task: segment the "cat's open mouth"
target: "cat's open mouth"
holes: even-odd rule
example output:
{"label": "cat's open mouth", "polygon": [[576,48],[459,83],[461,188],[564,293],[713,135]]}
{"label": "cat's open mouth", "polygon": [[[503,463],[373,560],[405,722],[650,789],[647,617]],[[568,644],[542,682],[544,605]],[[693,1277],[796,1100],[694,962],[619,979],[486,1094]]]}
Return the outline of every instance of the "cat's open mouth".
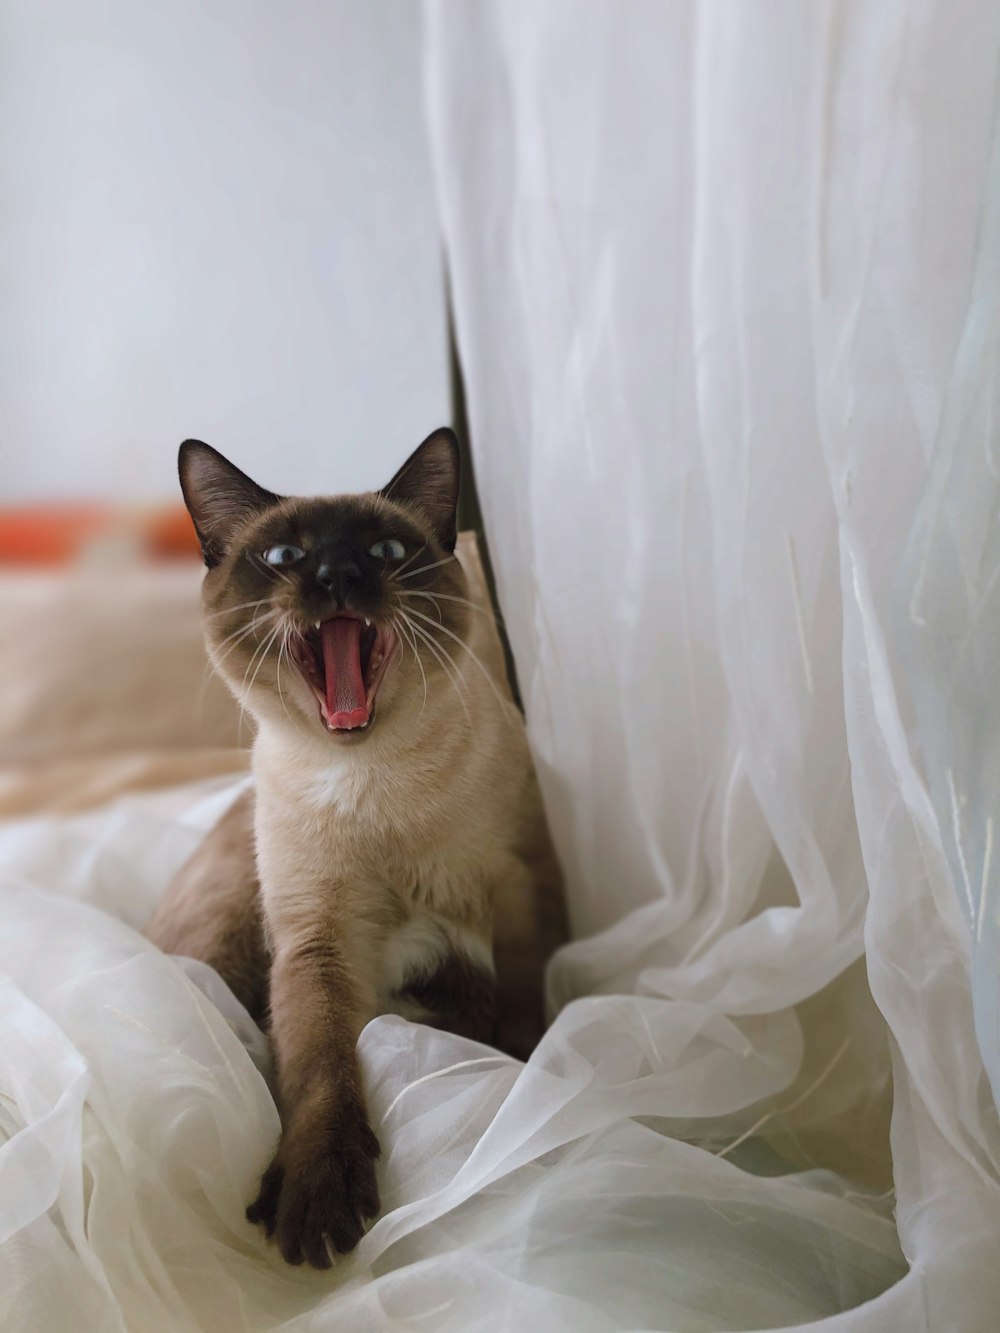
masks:
{"label": "cat's open mouth", "polygon": [[373,717],[376,694],[390,662],[397,641],[393,630],[346,611],[337,615],[298,635],[291,646],[293,658],[318,701],[321,720],[330,732],[354,731],[368,727]]}

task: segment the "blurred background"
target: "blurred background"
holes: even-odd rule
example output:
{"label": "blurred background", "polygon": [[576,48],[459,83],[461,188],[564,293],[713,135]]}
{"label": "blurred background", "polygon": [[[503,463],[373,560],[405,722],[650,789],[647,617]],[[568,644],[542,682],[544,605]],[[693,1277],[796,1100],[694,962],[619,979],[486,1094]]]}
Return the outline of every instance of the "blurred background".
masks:
{"label": "blurred background", "polygon": [[[0,811],[59,810],[133,784],[193,776],[176,766],[183,751],[230,769],[251,737],[224,689],[206,673],[198,620],[201,559],[176,481],[177,445],[189,435],[207,440],[271,490],[310,494],[369,489],[385,482],[426,434],[454,416],[447,297],[424,111],[422,15],[412,0],[274,5],[227,0],[137,4],[131,0],[8,0],[0,14],[0,272],[5,303],[0,338]],[[80,764],[109,755],[120,775],[91,789]]]}
{"label": "blurred background", "polygon": [[137,4],[132,0],[7,0],[0,15],[0,251],[4,313],[0,329],[0,499],[5,504],[54,500],[155,501],[176,499],[175,446],[192,434],[215,444],[265,485],[295,493],[363,489],[386,480],[416,443],[449,416],[445,291],[422,100],[421,8],[408,0],[344,0],[283,6],[227,0]]}

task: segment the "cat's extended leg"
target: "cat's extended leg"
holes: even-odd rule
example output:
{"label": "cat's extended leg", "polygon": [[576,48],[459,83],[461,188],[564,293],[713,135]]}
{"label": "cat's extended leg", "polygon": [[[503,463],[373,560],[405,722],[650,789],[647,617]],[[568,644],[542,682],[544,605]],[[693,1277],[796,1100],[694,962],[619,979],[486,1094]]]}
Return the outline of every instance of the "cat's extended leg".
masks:
{"label": "cat's extended leg", "polygon": [[270,999],[271,1037],[276,1059],[282,1134],[275,1156],[263,1177],[258,1197],[246,1212],[249,1220],[263,1225],[269,1237],[274,1236],[285,1259],[294,1265],[306,1261],[319,1269],[330,1266],[328,1244],[341,1253],[353,1249],[363,1233],[365,1220],[379,1211],[375,1166],[380,1146],[368,1123],[356,1046],[358,1036],[375,1009],[374,997],[365,979],[374,969],[366,963],[372,947],[372,932],[366,924],[337,909],[340,886],[325,886],[321,907],[315,895],[264,892],[263,899],[274,944]]}
{"label": "cat's extended leg", "polygon": [[259,1024],[266,1014],[269,962],[263,933],[253,835],[253,791],[248,789],[235,802],[177,874],[146,929],[146,936],[166,952],[198,959],[215,968]]}

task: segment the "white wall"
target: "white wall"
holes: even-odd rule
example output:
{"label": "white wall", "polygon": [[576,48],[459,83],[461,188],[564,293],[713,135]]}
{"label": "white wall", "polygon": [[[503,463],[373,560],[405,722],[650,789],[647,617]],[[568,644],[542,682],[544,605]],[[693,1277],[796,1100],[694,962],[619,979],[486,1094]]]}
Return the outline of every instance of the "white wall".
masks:
{"label": "white wall", "polygon": [[360,488],[382,482],[428,430],[448,419],[444,300],[420,90],[420,15],[412,0],[339,0],[281,5],[254,0],[6,0],[0,35],[0,501],[38,496],[115,495],[139,497],[174,493],[176,444],[188,434],[209,440],[274,489],[302,492]]}

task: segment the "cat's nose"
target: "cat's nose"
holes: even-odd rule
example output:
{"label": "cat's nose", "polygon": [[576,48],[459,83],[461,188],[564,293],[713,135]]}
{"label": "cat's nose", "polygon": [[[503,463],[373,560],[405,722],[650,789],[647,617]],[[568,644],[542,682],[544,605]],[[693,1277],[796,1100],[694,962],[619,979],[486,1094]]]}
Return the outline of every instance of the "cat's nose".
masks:
{"label": "cat's nose", "polygon": [[331,594],[341,607],[345,606],[348,597],[357,587],[361,580],[361,570],[353,560],[345,559],[332,562],[326,561],[320,564],[316,571],[316,580],[327,593]]}

